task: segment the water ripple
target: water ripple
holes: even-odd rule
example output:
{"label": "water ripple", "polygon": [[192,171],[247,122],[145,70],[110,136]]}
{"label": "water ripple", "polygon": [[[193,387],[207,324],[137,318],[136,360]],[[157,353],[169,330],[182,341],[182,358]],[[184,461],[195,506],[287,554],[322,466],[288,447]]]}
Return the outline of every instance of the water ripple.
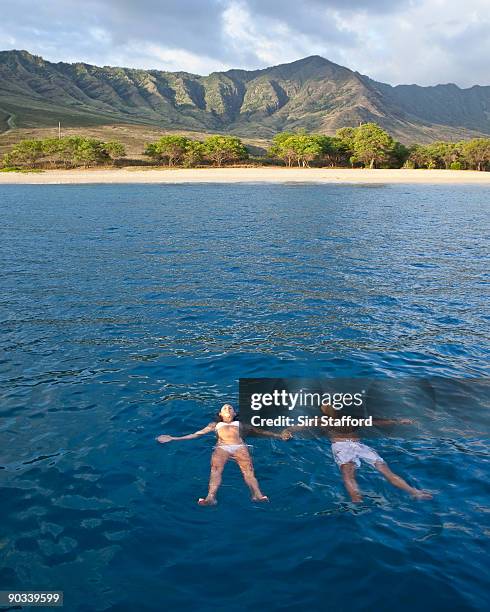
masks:
{"label": "water ripple", "polygon": [[365,468],[358,476],[366,497],[358,507],[348,502],[326,442],[254,440],[252,450],[258,476],[272,503],[264,507],[250,503],[236,465],[227,465],[219,506],[205,511],[194,503],[207,487],[211,438],[160,447],[153,442],[157,432],[182,433],[201,428],[225,399],[236,401],[239,376],[402,376],[482,377],[489,374],[488,300],[489,238],[488,190],[480,187],[255,185],[4,186],[0,192],[2,256],[0,338],[0,481],[2,485],[2,533],[0,537],[0,583],[7,588],[64,589],[66,609],[111,611],[172,609],[241,610],[258,606],[272,610],[341,610],[484,609],[488,592],[489,441],[460,439],[454,431],[444,439],[374,441],[379,453],[415,485],[437,491],[434,501],[416,504]]}

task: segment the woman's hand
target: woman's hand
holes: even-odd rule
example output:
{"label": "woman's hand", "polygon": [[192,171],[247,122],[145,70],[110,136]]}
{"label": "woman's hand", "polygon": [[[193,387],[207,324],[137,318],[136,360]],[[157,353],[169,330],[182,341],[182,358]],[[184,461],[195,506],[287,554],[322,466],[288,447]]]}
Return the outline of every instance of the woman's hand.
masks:
{"label": "woman's hand", "polygon": [[156,439],[159,443],[166,443],[172,441],[174,438],[172,436],[163,434],[163,435],[158,436]]}

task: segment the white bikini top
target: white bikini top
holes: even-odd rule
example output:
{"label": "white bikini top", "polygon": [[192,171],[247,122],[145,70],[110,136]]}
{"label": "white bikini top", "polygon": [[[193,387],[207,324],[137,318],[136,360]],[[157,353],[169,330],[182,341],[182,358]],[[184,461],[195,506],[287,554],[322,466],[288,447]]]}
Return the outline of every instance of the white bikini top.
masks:
{"label": "white bikini top", "polygon": [[234,426],[238,427],[240,426],[240,422],[236,420],[228,423],[221,421],[216,424],[216,429],[215,427],[216,433],[221,428],[224,426]]}

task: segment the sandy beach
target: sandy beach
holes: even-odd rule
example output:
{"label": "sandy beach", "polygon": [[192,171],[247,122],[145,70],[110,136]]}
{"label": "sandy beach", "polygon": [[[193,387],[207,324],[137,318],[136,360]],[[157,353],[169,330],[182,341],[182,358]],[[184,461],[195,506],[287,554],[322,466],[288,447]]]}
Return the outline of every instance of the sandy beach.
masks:
{"label": "sandy beach", "polygon": [[367,169],[293,168],[270,167],[258,168],[224,168],[170,169],[166,168],[152,169],[125,167],[126,168],[59,170],[48,170],[41,172],[18,172],[0,173],[0,184],[61,184],[136,183],[253,183],[261,182],[272,183],[316,183],[385,184],[475,184],[490,185],[490,172],[437,170],[382,169],[371,170]]}

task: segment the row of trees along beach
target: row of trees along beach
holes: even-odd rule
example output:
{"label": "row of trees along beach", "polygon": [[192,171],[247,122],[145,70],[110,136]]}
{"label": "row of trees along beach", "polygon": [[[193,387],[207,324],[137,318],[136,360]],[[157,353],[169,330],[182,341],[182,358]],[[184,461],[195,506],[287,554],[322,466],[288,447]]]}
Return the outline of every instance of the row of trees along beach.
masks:
{"label": "row of trees along beach", "polygon": [[[144,156],[141,160],[131,160],[132,165],[149,165],[175,167],[224,166],[245,164],[250,165],[284,165],[290,167],[345,167],[473,170],[490,171],[490,138],[478,138],[457,142],[437,142],[407,146],[399,142],[375,123],[367,123],[356,127],[343,127],[332,136],[302,132],[283,132],[276,135],[267,151],[262,155],[252,155],[240,138],[230,135],[212,135],[201,140],[181,135],[166,135],[153,142],[147,144],[142,152]],[[125,145],[117,141],[106,141],[80,136],[67,137],[22,140],[15,144],[3,158],[3,170],[89,167],[123,165],[127,164]]]}

